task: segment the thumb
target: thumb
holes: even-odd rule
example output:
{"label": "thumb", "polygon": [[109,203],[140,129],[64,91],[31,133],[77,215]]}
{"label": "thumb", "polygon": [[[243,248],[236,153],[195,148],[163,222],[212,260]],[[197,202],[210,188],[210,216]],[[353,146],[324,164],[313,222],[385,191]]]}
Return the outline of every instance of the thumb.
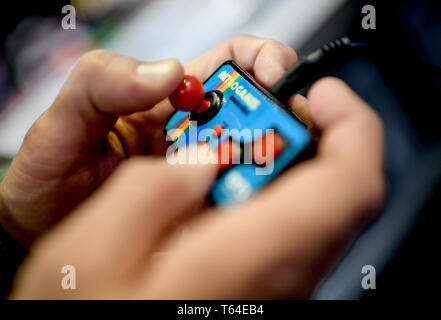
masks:
{"label": "thumb", "polygon": [[335,78],[326,78],[316,82],[309,92],[308,96],[309,100],[309,117],[314,126],[321,132],[321,138],[319,146],[319,155],[323,160],[330,161],[335,161],[349,168],[356,166],[357,168],[362,167],[366,169],[373,169],[374,172],[383,166],[383,132],[382,121],[369,105],[365,102],[342,81]]}
{"label": "thumb", "polygon": [[173,59],[149,62],[142,62],[101,50],[97,50],[88,53],[81,57],[51,108],[45,112],[34,130],[39,130],[49,140],[52,146],[67,149],[71,152],[82,151],[101,143],[115,123],[119,116],[149,109],[172,93],[183,78],[183,68],[179,62]]}

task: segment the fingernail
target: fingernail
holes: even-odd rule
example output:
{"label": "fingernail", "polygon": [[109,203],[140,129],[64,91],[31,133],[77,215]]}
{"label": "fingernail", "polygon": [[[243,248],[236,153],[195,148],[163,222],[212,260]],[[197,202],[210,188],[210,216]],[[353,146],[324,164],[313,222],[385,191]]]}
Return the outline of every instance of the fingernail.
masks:
{"label": "fingernail", "polygon": [[144,79],[154,81],[162,80],[166,76],[176,71],[179,67],[179,62],[174,59],[166,59],[168,60],[163,60],[148,62],[139,65],[136,70],[138,76]]}

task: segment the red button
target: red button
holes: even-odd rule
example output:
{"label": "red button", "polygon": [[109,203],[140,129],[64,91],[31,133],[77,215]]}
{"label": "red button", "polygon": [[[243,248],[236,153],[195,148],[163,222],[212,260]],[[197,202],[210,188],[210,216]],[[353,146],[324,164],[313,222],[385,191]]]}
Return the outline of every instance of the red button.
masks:
{"label": "red button", "polygon": [[233,141],[223,141],[218,145],[217,149],[218,159],[218,163],[220,170],[225,170],[229,168],[233,165],[233,161],[238,159],[240,155],[240,148],[237,144],[232,142]]}
{"label": "red button", "polygon": [[221,125],[216,125],[213,129],[214,133],[217,137],[221,137],[222,133],[223,133],[224,129]]}
{"label": "red button", "polygon": [[203,99],[204,99],[205,93],[203,85],[195,76],[185,75],[181,83],[175,91],[171,94],[169,98],[170,102],[175,109],[187,112],[194,110],[198,107]]}
{"label": "red button", "polygon": [[204,99],[199,106],[196,111],[197,113],[201,113],[204,112],[209,109],[212,103],[212,99],[210,98],[206,98],[208,99]]}
{"label": "red button", "polygon": [[253,156],[254,162],[260,165],[264,165],[268,162],[274,161],[281,154],[285,147],[285,142],[283,138],[275,132],[273,133],[269,133],[264,135],[253,143]]}

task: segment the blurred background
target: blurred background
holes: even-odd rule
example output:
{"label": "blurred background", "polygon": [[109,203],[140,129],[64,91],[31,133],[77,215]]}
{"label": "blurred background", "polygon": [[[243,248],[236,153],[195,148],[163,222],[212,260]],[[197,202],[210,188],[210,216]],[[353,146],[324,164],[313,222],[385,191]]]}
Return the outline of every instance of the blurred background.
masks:
{"label": "blurred background", "polygon": [[[187,63],[224,40],[239,34],[248,34],[276,39],[293,47],[301,56],[338,37],[348,35],[354,40],[372,42],[373,49],[324,71],[322,75],[332,75],[343,79],[380,114],[386,126],[386,158],[385,165],[389,186],[388,201],[379,217],[366,228],[349,251],[318,288],[313,298],[320,299],[374,299],[429,296],[428,290],[436,286],[437,274],[434,260],[438,251],[438,241],[434,228],[439,211],[441,171],[441,128],[437,112],[441,105],[439,97],[441,90],[441,3],[433,1],[285,0],[266,1],[262,0],[85,0],[67,1],[48,0],[9,4],[4,8],[0,31],[0,156],[4,170],[20,146],[26,132],[41,113],[51,104],[78,57],[91,49],[102,48],[142,60],[176,57],[183,63]],[[361,267],[368,264],[377,269],[377,289],[366,291],[361,288]],[[376,30],[364,30],[361,25],[363,5],[373,5],[376,10]],[[61,9],[71,3],[76,9],[76,30],[64,30],[61,23],[63,16]]]}

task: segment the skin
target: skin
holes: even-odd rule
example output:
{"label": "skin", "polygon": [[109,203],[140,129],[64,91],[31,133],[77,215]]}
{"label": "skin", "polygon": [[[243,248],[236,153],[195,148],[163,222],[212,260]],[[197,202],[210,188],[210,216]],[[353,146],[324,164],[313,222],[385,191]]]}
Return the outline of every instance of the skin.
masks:
{"label": "skin", "polygon": [[[385,187],[382,164],[383,150],[382,123],[374,111],[342,82],[336,79],[322,79],[308,93],[308,100],[300,96],[292,97],[289,102],[307,124],[321,135],[317,156],[292,168],[250,201],[226,214],[204,206],[204,200],[217,173],[215,165],[170,165],[157,156],[164,154],[166,147],[161,129],[173,109],[165,98],[177,87],[185,72],[204,80],[225,60],[233,59],[268,89],[298,59],[293,50],[275,41],[240,36],[221,44],[183,69],[177,61],[171,62],[167,74],[159,79],[140,78],[136,71],[141,62],[102,51],[86,54],[79,62],[54,103],[32,127],[0,188],[2,225],[23,244],[32,244],[30,254],[18,273],[11,296],[18,299],[114,298],[227,299],[254,298],[307,297],[364,224],[376,211],[384,199]],[[60,269],[67,264],[76,266],[77,290],[62,290]]]}

